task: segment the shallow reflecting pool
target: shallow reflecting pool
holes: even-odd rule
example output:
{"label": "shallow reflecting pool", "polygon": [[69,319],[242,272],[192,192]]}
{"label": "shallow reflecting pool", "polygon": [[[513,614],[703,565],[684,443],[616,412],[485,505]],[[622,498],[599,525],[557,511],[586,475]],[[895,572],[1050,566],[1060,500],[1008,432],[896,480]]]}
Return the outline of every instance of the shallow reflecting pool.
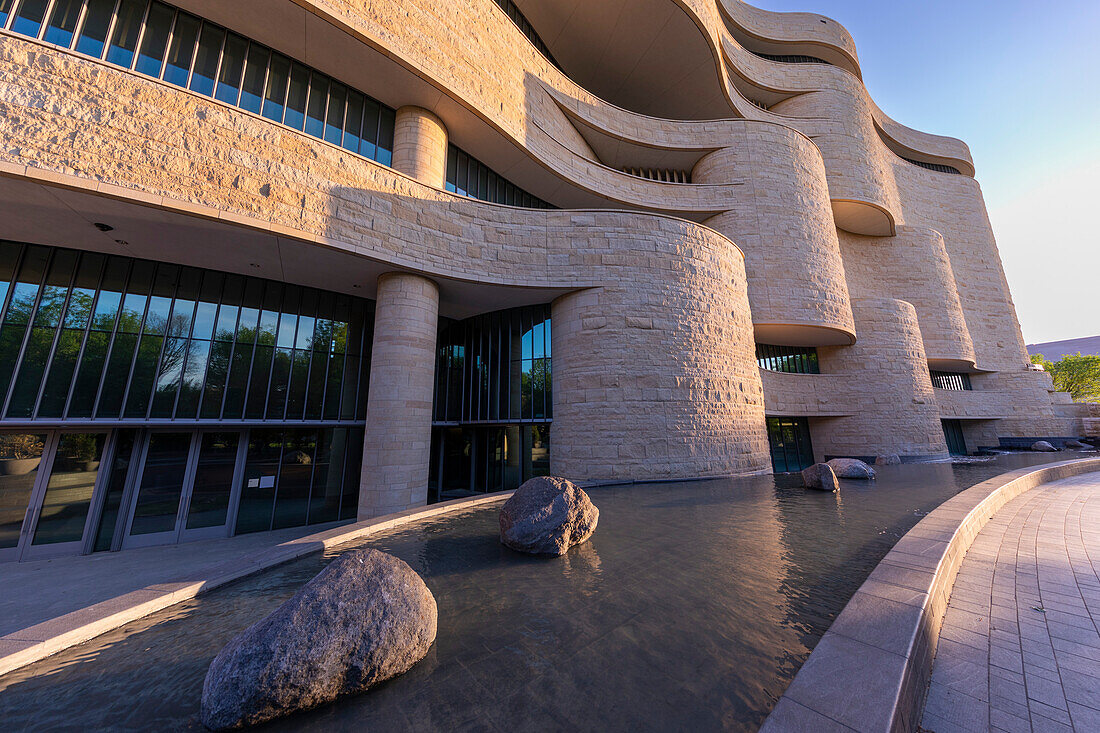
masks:
{"label": "shallow reflecting pool", "polygon": [[[363,695],[268,725],[267,729],[304,730],[755,730],[844,604],[899,537],[935,506],[962,489],[1012,468],[1072,457],[1016,454],[974,464],[925,464],[882,468],[876,482],[843,481],[839,496],[807,491],[785,476],[596,488],[589,492],[602,514],[593,540],[556,559],[526,558],[498,544],[496,504],[377,536],[364,544],[395,553],[422,574],[440,606],[438,639],[426,658],[410,672]],[[197,717],[203,679],[210,660],[231,637],[278,606],[332,559],[318,554],[227,586],[0,678],[0,717],[6,730],[111,729],[202,729]]]}

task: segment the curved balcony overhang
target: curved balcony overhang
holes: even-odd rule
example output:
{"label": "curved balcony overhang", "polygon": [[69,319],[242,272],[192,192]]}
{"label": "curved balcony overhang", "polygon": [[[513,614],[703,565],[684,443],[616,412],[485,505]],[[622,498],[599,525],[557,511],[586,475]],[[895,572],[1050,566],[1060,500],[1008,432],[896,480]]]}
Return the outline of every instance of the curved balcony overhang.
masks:
{"label": "curved balcony overhang", "polygon": [[848,346],[856,343],[856,338],[852,331],[815,324],[759,323],[753,322],[755,342],[783,346]]}
{"label": "curved balcony overhang", "polygon": [[719,119],[729,117],[731,110],[714,52],[698,17],[675,0],[513,0],[532,24],[572,80],[597,96],[619,106],[645,114],[671,119]]}
{"label": "curved balcony overhang", "polygon": [[729,30],[737,33],[741,44],[758,52],[781,55],[804,55],[817,57],[861,77],[855,42],[850,33],[837,21],[819,14],[803,12],[776,12],[755,7],[741,0],[718,0],[717,4]]}
{"label": "curved balcony overhang", "polygon": [[[4,222],[4,237],[9,239],[206,268],[215,265],[221,271],[280,281],[363,298],[374,298],[378,275],[398,269],[396,265],[311,241],[301,232],[279,232],[263,227],[262,221],[230,216],[212,210],[142,195],[140,191],[60,176],[41,170],[19,170],[0,164],[0,217]],[[440,286],[440,315],[458,319],[515,306],[545,303],[576,289],[568,287],[517,286],[499,283],[467,281],[431,274]],[[96,222],[108,223],[114,229],[106,234],[92,225]]]}
{"label": "curved balcony overhang", "polygon": [[831,199],[834,218],[837,227],[845,231],[868,236],[887,237],[896,235],[895,219],[888,210],[881,206],[865,201],[837,199]]}

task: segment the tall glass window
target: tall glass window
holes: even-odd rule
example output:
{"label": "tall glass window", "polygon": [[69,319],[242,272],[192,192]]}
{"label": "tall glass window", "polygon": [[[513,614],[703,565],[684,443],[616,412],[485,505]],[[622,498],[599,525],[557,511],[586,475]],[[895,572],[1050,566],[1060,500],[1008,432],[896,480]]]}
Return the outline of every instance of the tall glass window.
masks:
{"label": "tall glass window", "polygon": [[442,325],[438,343],[430,485],[434,501],[481,492],[514,488],[530,477],[549,474],[549,429],[552,416],[551,322],[549,304],[504,310]]}
{"label": "tall glass window", "polygon": [[549,420],[552,416],[550,321],[550,305],[539,305],[506,310],[446,324],[441,328],[437,358],[434,418],[435,422],[496,422]]}
{"label": "tall glass window", "polygon": [[151,419],[200,420],[355,421],[364,420],[373,323],[373,302],[275,282],[150,261],[0,241],[0,292],[3,308],[0,320],[0,396],[4,397],[3,419],[34,420],[87,419],[147,421]]}
{"label": "tall glass window", "polygon": [[0,26],[22,35],[44,40],[140,73],[244,109],[332,143],[387,166],[392,165],[394,110],[270,49],[157,0],[52,0],[0,0]]}

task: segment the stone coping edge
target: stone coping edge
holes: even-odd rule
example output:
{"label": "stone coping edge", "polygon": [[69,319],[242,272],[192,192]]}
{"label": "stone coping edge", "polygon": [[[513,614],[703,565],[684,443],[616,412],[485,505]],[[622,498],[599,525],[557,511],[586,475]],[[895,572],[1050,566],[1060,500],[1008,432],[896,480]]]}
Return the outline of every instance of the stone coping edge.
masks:
{"label": "stone coping edge", "polygon": [[0,638],[0,675],[8,673],[153,613],[231,582],[282,564],[387,530],[425,519],[507,499],[514,491],[501,491],[468,498],[457,499],[403,511],[352,524],[345,524],[248,553],[232,560],[199,568],[169,582],[154,584],[11,633]]}
{"label": "stone coping edge", "polygon": [[909,733],[918,729],[943,619],[962,560],[978,534],[995,513],[1014,498],[1042,484],[1100,470],[1100,457],[1028,467],[1005,473],[964,490],[932,511],[898,541],[865,581],[815,647],[761,728],[762,733],[856,731],[863,733]]}

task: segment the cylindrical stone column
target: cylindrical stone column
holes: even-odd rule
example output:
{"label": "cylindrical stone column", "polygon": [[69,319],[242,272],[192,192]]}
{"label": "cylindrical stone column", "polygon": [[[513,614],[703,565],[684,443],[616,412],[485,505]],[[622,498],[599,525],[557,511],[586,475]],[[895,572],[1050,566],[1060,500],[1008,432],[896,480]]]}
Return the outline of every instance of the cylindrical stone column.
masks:
{"label": "cylindrical stone column", "polygon": [[422,276],[392,271],[378,277],[376,309],[358,511],[358,519],[362,520],[423,505],[427,500],[439,298],[438,285]]}
{"label": "cylindrical stone column", "polygon": [[412,177],[422,183],[442,189],[445,184],[447,149],[448,141],[446,128],[438,117],[427,110],[413,106],[403,106],[396,111],[392,162],[393,168]]}

